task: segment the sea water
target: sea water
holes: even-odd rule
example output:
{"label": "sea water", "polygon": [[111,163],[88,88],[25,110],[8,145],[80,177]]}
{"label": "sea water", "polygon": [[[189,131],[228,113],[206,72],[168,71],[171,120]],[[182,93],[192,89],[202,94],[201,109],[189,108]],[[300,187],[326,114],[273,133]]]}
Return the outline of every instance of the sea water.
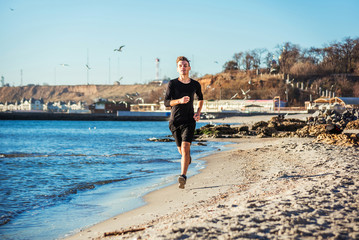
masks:
{"label": "sea water", "polygon": [[[180,171],[180,156],[174,142],[156,142],[148,141],[149,138],[166,138],[170,133],[167,122],[133,122],[111,121],[0,121],[0,239],[59,239],[75,232],[82,228],[87,227],[145,204],[142,199],[143,195],[149,192],[174,183]],[[193,144],[191,151],[193,160],[188,175],[194,175],[206,165],[199,158],[223,147],[217,143],[207,142],[207,146],[200,146]],[[201,122],[197,127],[203,126]]]}

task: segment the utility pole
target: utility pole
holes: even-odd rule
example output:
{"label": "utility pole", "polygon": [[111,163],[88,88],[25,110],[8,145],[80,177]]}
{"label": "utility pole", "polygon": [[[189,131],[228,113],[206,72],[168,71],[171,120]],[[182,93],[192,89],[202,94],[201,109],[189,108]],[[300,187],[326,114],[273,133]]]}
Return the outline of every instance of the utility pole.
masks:
{"label": "utility pole", "polygon": [[56,85],[57,76],[56,69],[56,65],[54,68],[54,85]]}
{"label": "utility pole", "polygon": [[89,62],[89,49],[87,49],[87,65],[86,63],[87,71],[87,85],[89,85],[89,69],[90,71]]}
{"label": "utility pole", "polygon": [[20,86],[23,86],[23,71],[21,68],[20,72],[21,78],[21,82]]}
{"label": "utility pole", "polygon": [[158,58],[156,58],[155,62],[156,60],[156,79],[158,82],[159,78],[159,65],[160,59]]}
{"label": "utility pole", "polygon": [[109,78],[108,83],[110,86],[111,82],[110,84],[111,80],[111,58],[109,58]]}
{"label": "utility pole", "polygon": [[142,55],[140,58],[140,83],[142,83]]}

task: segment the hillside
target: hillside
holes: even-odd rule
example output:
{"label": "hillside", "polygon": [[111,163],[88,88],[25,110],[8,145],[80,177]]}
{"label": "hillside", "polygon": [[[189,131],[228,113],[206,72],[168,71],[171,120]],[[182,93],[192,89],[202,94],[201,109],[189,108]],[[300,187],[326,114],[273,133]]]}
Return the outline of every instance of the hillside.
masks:
{"label": "hillside", "polygon": [[[93,103],[98,98],[104,98],[117,101],[126,101],[131,103],[138,102],[135,100],[141,98],[147,103],[159,102],[157,100],[163,100],[163,96],[167,85],[160,86],[153,84],[145,85],[79,85],[57,86],[34,86],[12,87],[4,87],[0,88],[0,102],[13,102],[18,101],[24,98],[28,99],[32,97],[36,99],[42,98],[44,102],[55,101],[85,101],[89,104]],[[254,99],[270,99],[282,92],[283,82],[283,75],[257,75],[253,73],[249,73],[238,71],[222,72],[215,75],[206,75],[198,79],[201,84],[205,99],[209,100],[222,99],[242,99],[246,97]],[[242,90],[246,91],[250,90],[247,95],[242,94]]]}
{"label": "hillside", "polygon": [[0,102],[13,102],[21,100],[23,98],[33,98],[38,99],[42,98],[44,102],[53,101],[85,101],[89,104],[93,103],[96,98],[106,98],[110,100],[121,101],[126,101],[131,100],[126,95],[132,96],[137,98],[140,97],[144,99],[149,99],[151,93],[162,87],[156,85],[71,85],[67,86],[34,86],[12,87],[0,87]]}
{"label": "hillside", "polygon": [[[321,77],[317,76],[313,76],[298,80],[291,77],[289,85],[283,74],[258,74],[254,71],[240,71],[236,70],[223,72],[215,75],[206,75],[197,79],[201,84],[205,100],[230,99],[272,99],[276,96],[280,96],[284,100],[288,100],[289,106],[303,106],[305,101],[320,97],[319,90],[333,90],[335,96],[352,97],[359,97],[359,77],[355,75],[332,75]],[[164,93],[167,85],[145,84],[141,85],[79,85],[57,86],[34,86],[12,87],[0,87],[0,102],[13,102],[18,101],[24,98],[28,99],[32,97],[37,99],[43,98],[44,102],[55,101],[86,101],[89,105],[99,98],[105,98],[109,100],[124,101],[131,103],[139,102],[143,99],[145,103],[153,103],[163,100]]]}

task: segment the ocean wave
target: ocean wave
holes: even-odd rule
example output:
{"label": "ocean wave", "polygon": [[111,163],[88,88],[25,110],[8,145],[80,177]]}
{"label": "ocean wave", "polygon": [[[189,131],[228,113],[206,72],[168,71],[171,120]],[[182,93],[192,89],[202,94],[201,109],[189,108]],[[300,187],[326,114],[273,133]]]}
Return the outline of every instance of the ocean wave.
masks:
{"label": "ocean wave", "polygon": [[3,158],[38,158],[57,157],[108,157],[125,156],[129,156],[133,154],[122,153],[108,154],[103,155],[79,154],[51,154],[31,153],[9,153],[11,154],[0,153],[0,159]]}
{"label": "ocean wave", "polygon": [[[46,207],[51,206],[57,203],[57,201],[65,200],[71,195],[77,194],[78,192],[83,191],[90,190],[96,188],[96,186],[101,186],[118,182],[120,182],[136,178],[137,177],[126,177],[128,178],[114,179],[104,180],[100,180],[95,182],[87,183],[79,183],[59,193],[50,195],[38,195],[37,198],[40,199],[45,199],[48,201],[42,202],[41,207]],[[31,205],[26,208],[28,209],[24,209],[16,211],[1,211],[0,214],[0,226],[4,225],[8,223],[14,218],[18,215],[29,210],[39,206],[38,203],[35,205]]]}
{"label": "ocean wave", "polygon": [[116,179],[102,180],[94,182],[86,183],[80,183],[76,184],[72,187],[58,194],[48,195],[42,195],[42,197],[49,199],[63,198],[73,194],[77,194],[80,191],[88,190],[93,189],[97,186],[100,186],[113,183],[125,181],[134,178],[123,178],[119,179]]}
{"label": "ocean wave", "polygon": [[12,212],[1,212],[0,215],[1,213],[0,220],[0,226],[4,225],[11,221],[11,220],[15,214]]}
{"label": "ocean wave", "polygon": [[146,160],[140,159],[142,160],[138,160],[138,163],[142,164],[155,163],[172,163],[177,160],[179,159],[144,159]]}
{"label": "ocean wave", "polygon": [[153,173],[155,172],[151,170],[147,170],[139,169],[137,170],[128,172],[127,175],[130,175],[136,173],[150,173],[148,174]]}

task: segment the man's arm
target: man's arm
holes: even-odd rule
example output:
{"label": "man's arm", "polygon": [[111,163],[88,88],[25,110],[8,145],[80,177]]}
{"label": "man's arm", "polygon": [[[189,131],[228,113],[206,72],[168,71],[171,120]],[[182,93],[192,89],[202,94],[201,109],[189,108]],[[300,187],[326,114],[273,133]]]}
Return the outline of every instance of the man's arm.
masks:
{"label": "man's arm", "polygon": [[186,96],[183,97],[179,99],[172,100],[170,101],[170,105],[171,107],[177,105],[181,104],[185,104],[189,102],[190,101],[190,97]]}
{"label": "man's arm", "polygon": [[197,121],[200,120],[200,116],[202,109],[204,101],[205,100],[199,100],[198,103],[198,107],[197,111],[194,115],[194,119]]}

